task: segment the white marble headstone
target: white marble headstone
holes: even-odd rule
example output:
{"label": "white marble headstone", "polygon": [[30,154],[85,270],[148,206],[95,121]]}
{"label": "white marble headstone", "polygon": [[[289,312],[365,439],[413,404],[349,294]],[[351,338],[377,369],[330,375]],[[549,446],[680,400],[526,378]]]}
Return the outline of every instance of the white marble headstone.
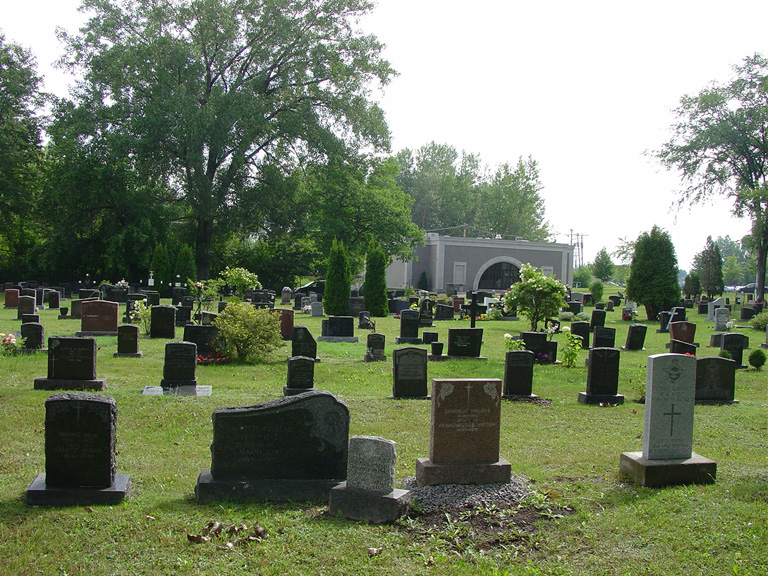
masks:
{"label": "white marble headstone", "polygon": [[727,328],[727,323],[729,319],[729,311],[726,307],[721,307],[714,310],[714,321],[715,325],[714,327],[715,331],[725,331]]}
{"label": "white marble headstone", "polygon": [[718,298],[714,300],[707,303],[707,308],[708,312],[707,321],[713,322],[715,319],[714,315],[714,311],[719,308],[725,306],[725,300],[722,298]]}
{"label": "white marble headstone", "polygon": [[642,454],[645,459],[654,460],[686,459],[691,457],[693,438],[693,422],[695,395],[696,357],[677,354],[657,354],[648,357]]}

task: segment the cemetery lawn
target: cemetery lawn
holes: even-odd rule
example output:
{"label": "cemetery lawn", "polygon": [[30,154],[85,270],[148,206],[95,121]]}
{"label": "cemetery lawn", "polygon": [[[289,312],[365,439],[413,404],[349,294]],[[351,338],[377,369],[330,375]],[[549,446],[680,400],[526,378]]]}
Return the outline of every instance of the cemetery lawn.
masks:
{"label": "cemetery lawn", "polygon": [[[216,407],[250,405],[281,397],[290,347],[281,348],[270,362],[254,365],[223,364],[197,367],[198,384],[213,386],[212,397],[141,396],[142,387],[160,385],[165,340],[140,339],[141,359],[113,358],[117,338],[99,337],[97,371],[117,405],[117,472],[132,475],[133,495],[120,506],[41,508],[26,506],[23,494],[37,474],[44,471],[44,403],[50,392],[33,390],[33,379],[47,374],[46,354],[0,357],[0,573],[16,575],[296,575],[394,575],[417,574],[606,575],[723,574],[764,576],[768,571],[768,371],[739,370],[736,379],[736,405],[695,407],[694,452],[717,462],[717,482],[712,485],[652,489],[639,487],[619,476],[619,453],[640,450],[647,354],[664,353],[668,335],[655,333],[658,323],[649,322],[644,352],[621,352],[619,393],[627,398],[622,406],[585,406],[576,401],[586,382],[585,350],[574,369],[555,365],[535,366],[533,392],[550,403],[502,402],[501,456],[511,462],[513,474],[527,476],[532,492],[519,509],[492,508],[454,516],[433,529],[416,518],[391,526],[374,526],[327,516],[327,503],[244,504],[240,503],[195,504],[194,487],[200,471],[210,466],[211,414]],[[388,362],[364,363],[366,331],[356,330],[360,344],[319,343],[314,387],[330,391],[350,406],[351,434],[381,436],[397,442],[397,479],[414,476],[414,460],[429,454],[430,402],[422,400],[391,400],[393,347],[400,328],[397,319],[375,319],[377,331],[386,334]],[[485,361],[455,360],[429,363],[429,378],[503,378],[504,332],[517,335],[528,323],[483,320]],[[192,544],[187,535],[200,535],[212,520],[229,525],[262,526],[265,538],[227,547],[236,536]],[[58,320],[56,311],[39,311],[46,335],[73,335],[79,328],[79,320]],[[716,356],[718,350],[707,347],[714,326],[691,309],[687,317],[697,324],[698,356]],[[616,345],[623,346],[629,324],[615,311],[607,314],[606,326],[617,328]],[[0,309],[0,333],[19,331],[14,310]],[[307,326],[316,338],[320,333],[320,319],[296,314],[296,324]],[[449,327],[469,326],[467,321],[434,322],[443,343]],[[752,351],[766,336],[747,327],[735,330],[749,336]],[[492,545],[471,537],[473,531],[487,530]],[[494,523],[502,534],[491,539]]]}

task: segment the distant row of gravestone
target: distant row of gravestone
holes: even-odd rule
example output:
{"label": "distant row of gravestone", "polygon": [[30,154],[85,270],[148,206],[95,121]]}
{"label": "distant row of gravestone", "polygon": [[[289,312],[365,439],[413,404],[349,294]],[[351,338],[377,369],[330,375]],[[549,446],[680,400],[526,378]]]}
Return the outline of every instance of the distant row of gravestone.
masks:
{"label": "distant row of gravestone", "polygon": [[[291,501],[329,499],[331,513],[374,522],[392,522],[406,511],[411,501],[408,491],[394,489],[395,443],[378,437],[349,437],[349,408],[329,392],[314,390],[252,406],[215,409],[212,416],[213,432],[210,468],[201,471],[194,491],[198,503],[221,501]],[[117,474],[115,457],[117,408],[113,398],[91,393],[68,393],[51,395],[46,401],[45,434],[46,471],[36,477],[25,494],[28,505],[70,505],[117,504],[130,494],[130,476]],[[421,486],[441,484],[483,484],[510,481],[511,463],[499,456],[502,390],[499,379],[434,379],[432,385],[429,457],[416,459],[416,481]],[[695,359],[684,355],[662,354],[648,357],[645,412],[642,451],[621,453],[620,470],[642,486],[715,482],[716,464],[692,452]]]}

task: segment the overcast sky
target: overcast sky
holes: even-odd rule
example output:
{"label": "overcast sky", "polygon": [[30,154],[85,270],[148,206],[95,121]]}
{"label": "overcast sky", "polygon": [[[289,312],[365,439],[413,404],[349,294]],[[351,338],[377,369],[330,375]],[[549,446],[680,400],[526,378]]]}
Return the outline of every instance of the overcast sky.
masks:
{"label": "overcast sky", "polygon": [[[633,239],[656,224],[671,233],[681,268],[688,269],[694,254],[703,249],[707,235],[740,238],[750,230],[749,222],[730,216],[731,204],[725,201],[680,211],[672,207],[681,183],[677,175],[666,171],[643,152],[659,148],[669,137],[674,110],[683,94],[696,94],[711,81],[725,82],[731,78],[731,67],[756,52],[768,55],[768,0],[648,0],[640,1],[504,0],[379,0],[377,9],[361,23],[365,30],[375,33],[386,46],[385,56],[399,73],[379,98],[393,135],[392,150],[420,147],[434,140],[477,155],[490,167],[531,155],[539,164],[547,215],[558,242],[570,242],[572,234],[583,234],[583,262],[591,262],[602,246],[613,252],[621,238]],[[30,48],[38,59],[38,71],[46,77],[46,89],[64,96],[69,79],[50,65],[62,52],[53,32],[57,25],[74,32],[83,21],[78,0],[0,0],[0,26],[7,38]]]}

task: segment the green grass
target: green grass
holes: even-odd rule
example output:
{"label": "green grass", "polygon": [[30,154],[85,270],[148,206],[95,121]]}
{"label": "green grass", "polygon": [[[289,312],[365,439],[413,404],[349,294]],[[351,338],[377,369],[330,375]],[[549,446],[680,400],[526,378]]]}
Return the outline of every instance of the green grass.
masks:
{"label": "green grass", "polygon": [[[281,397],[290,347],[282,348],[270,362],[254,366],[230,365],[198,367],[198,383],[214,387],[212,397],[184,398],[141,396],[144,385],[160,385],[164,340],[140,339],[144,359],[112,358],[117,338],[99,338],[98,372],[118,404],[118,472],[131,474],[134,494],[119,507],[34,508],[25,505],[22,495],[37,473],[44,471],[44,401],[50,393],[32,390],[33,379],[48,373],[45,354],[0,358],[0,574],[106,575],[111,574],[356,574],[529,574],[572,575],[768,574],[768,415],[768,372],[738,371],[735,406],[696,406],[693,450],[719,464],[715,485],[655,489],[639,488],[618,475],[620,452],[640,450],[644,407],[636,402],[644,393],[646,355],[664,352],[668,334],[655,334],[656,324],[650,322],[645,352],[622,352],[619,392],[628,398],[621,407],[591,407],[577,403],[578,392],[585,389],[584,351],[576,367],[536,366],[533,393],[553,401],[550,406],[505,402],[502,407],[501,455],[512,463],[513,473],[527,475],[534,488],[575,513],[541,523],[534,536],[482,553],[468,546],[458,553],[436,534],[419,537],[397,526],[373,526],[326,516],[323,503],[197,505],[192,496],[199,471],[210,466],[211,414],[216,407],[253,404]],[[360,344],[319,344],[315,386],[332,392],[349,405],[352,433],[382,436],[397,441],[399,478],[414,475],[414,459],[428,455],[430,406],[428,401],[387,399],[392,387],[391,353],[399,327],[396,319],[377,319],[377,330],[387,335],[387,363],[363,363],[366,332],[359,332]],[[525,329],[525,322],[485,322],[483,352],[487,361],[448,361],[429,364],[429,377],[503,377],[503,333]],[[186,534],[199,534],[212,519],[225,524],[261,524],[269,534],[264,540],[226,551],[215,543],[191,544]],[[47,335],[71,335],[80,328],[78,320],[57,320],[55,311],[40,311]],[[707,347],[713,326],[691,310],[688,316],[698,324],[699,355],[715,355],[717,351]],[[607,325],[617,328],[617,345],[623,345],[628,325],[617,312],[608,313]],[[0,309],[0,333],[19,330],[14,311]],[[295,322],[320,335],[320,319],[297,314]],[[449,327],[468,325],[455,321],[435,324],[443,342]],[[754,349],[765,336],[746,327]],[[368,547],[384,547],[380,555],[369,557]]]}

